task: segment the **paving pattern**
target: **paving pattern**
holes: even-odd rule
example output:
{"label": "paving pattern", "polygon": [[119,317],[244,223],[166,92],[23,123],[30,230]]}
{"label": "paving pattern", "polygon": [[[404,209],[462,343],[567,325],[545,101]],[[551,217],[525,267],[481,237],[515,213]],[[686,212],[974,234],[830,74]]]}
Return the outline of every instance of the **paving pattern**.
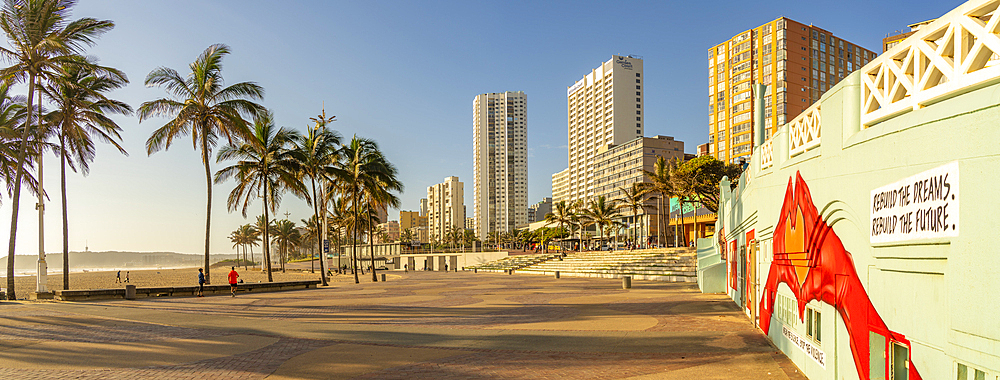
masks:
{"label": "paving pattern", "polygon": [[173,298],[73,303],[51,302],[0,302],[0,379],[135,379],[260,379],[337,378],[392,379],[434,378],[577,379],[803,378],[725,296],[701,294],[693,285],[635,281],[631,290],[622,290],[619,281],[608,279],[546,277],[531,275],[414,272],[390,274],[388,283],[336,283],[325,289],[196,298]]}

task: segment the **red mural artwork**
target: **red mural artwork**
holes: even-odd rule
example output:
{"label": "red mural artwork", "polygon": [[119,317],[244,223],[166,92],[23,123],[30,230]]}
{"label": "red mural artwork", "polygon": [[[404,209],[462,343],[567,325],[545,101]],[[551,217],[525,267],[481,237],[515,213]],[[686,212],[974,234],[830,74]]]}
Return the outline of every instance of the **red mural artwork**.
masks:
{"label": "red mural artwork", "polygon": [[737,240],[731,240],[729,246],[729,250],[728,255],[730,267],[730,273],[729,280],[730,286],[733,290],[737,289],[738,282],[737,277]]}
{"label": "red mural artwork", "polygon": [[[817,300],[834,306],[844,322],[850,337],[850,347],[857,370],[862,379],[870,379],[869,356],[869,332],[877,333],[886,338],[886,348],[893,342],[909,347],[910,343],[903,334],[890,331],[874,307],[858,275],[851,255],[844,247],[840,239],[829,225],[820,218],[808,187],[799,172],[794,179],[790,178],[773,238],[773,257],[760,306],[760,323],[763,331],[768,332],[778,284],[785,283],[796,296],[798,304],[798,317],[803,321],[806,304],[812,300]],[[912,363],[908,368],[909,379],[922,379]]]}

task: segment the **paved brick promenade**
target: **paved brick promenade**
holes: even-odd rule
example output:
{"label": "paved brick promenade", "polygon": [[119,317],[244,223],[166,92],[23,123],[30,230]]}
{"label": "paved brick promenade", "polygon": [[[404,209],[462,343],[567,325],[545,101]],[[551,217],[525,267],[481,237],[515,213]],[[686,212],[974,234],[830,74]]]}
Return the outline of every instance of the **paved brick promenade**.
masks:
{"label": "paved brick promenade", "polygon": [[0,378],[35,379],[409,379],[422,378],[445,379],[489,378],[504,379],[803,379],[786,357],[776,351],[725,296],[701,294],[693,285],[635,281],[631,290],[621,290],[619,280],[547,277],[522,275],[422,272],[390,273],[388,283],[335,282],[331,287],[316,290],[209,297],[73,303],[53,302],[0,302]]}

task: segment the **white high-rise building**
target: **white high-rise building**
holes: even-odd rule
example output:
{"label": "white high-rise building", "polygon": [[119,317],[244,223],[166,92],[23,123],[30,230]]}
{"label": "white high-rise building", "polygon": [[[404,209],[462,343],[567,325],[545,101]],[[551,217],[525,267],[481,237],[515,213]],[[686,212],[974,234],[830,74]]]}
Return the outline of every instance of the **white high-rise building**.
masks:
{"label": "white high-rise building", "polygon": [[476,235],[482,239],[494,231],[506,232],[514,230],[518,226],[527,223],[527,200],[526,95],[521,91],[483,94],[475,96],[473,107],[474,129],[474,222]]}
{"label": "white high-rise building", "polygon": [[553,175],[553,197],[555,201],[574,201],[595,196],[595,158],[600,149],[612,144],[619,145],[643,136],[643,61],[639,57],[614,55],[610,60],[605,62],[567,89],[568,113],[568,169]]}
{"label": "white high-rise building", "polygon": [[464,184],[455,176],[445,178],[445,182],[428,187],[427,192],[427,212],[429,235],[430,239],[439,243],[447,241],[448,234],[454,226],[464,229],[465,221],[464,194]]}

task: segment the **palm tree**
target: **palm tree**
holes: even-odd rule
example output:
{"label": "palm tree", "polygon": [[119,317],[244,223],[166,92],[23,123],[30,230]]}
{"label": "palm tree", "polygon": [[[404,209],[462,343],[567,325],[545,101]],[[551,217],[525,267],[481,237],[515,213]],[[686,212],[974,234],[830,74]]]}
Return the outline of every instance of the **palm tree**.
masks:
{"label": "palm tree", "polygon": [[555,223],[561,229],[568,225],[573,225],[575,221],[575,215],[572,209],[572,203],[568,203],[565,201],[560,201],[555,203],[552,212],[545,215],[546,225]]}
{"label": "palm tree", "polygon": [[618,223],[617,219],[620,218],[619,208],[617,206],[618,200],[607,201],[603,195],[590,202],[587,208],[583,210],[585,217],[589,224],[597,225],[599,232],[599,244],[603,243],[604,239],[604,230]]}
{"label": "palm tree", "polygon": [[[681,233],[687,235],[684,231],[684,206],[686,202],[694,206],[696,201],[695,198],[697,196],[695,179],[690,171],[684,170],[679,161],[675,161],[673,167],[672,180],[674,184],[680,207],[679,212],[681,229]],[[697,237],[697,207],[692,207],[693,211],[694,227],[695,236]],[[686,239],[680,242],[686,245]]]}
{"label": "palm tree", "polygon": [[[287,190],[298,197],[307,198],[308,193],[297,175],[300,169],[298,163],[292,156],[290,149],[293,145],[294,132],[284,128],[278,128],[274,125],[273,116],[269,111],[255,116],[253,134],[239,146],[227,145],[219,149],[217,161],[238,160],[234,164],[219,170],[215,177],[215,183],[220,183],[235,177],[236,185],[227,199],[227,206],[231,212],[241,207],[242,216],[247,217],[247,210],[253,197],[258,196],[263,199],[263,221],[269,224],[269,211],[276,211],[280,203],[283,191]],[[271,273],[269,228],[263,228],[264,258],[267,264],[268,282],[273,281]]]}
{"label": "palm tree", "polygon": [[[642,208],[645,201],[645,197],[649,190],[648,188],[644,188],[640,183],[633,183],[631,187],[619,187],[618,190],[622,196],[618,201],[619,202],[618,207],[624,209],[626,208],[631,210],[632,214],[632,222],[634,226],[638,226],[637,217],[638,219],[638,211]],[[638,240],[636,228],[633,227],[632,242],[634,245]]]}
{"label": "palm tree", "polygon": [[[252,252],[252,246],[258,241],[256,228],[250,224],[246,224],[239,227],[238,231],[241,239],[241,243],[243,247],[244,263],[244,269],[247,270],[247,261],[253,261]],[[249,257],[247,251],[249,250],[250,252]]]}
{"label": "palm tree", "polygon": [[[73,21],[67,20],[75,0],[6,0],[0,15],[0,28],[6,34],[10,48],[0,47],[0,56],[13,64],[0,71],[0,81],[28,81],[27,111],[19,143],[14,179],[14,188],[11,227],[8,250],[8,297],[16,298],[13,273],[21,186],[25,172],[28,153],[40,153],[40,150],[32,150],[29,141],[34,112],[40,108],[35,105],[34,96],[39,80],[49,79],[54,71],[64,63],[76,60],[86,46],[93,46],[96,38],[114,28],[114,23],[108,20],[98,20],[91,18],[83,18]],[[41,196],[43,190],[35,192]],[[45,210],[39,209],[40,214]]]}
{"label": "palm tree", "polygon": [[414,234],[412,230],[413,229],[407,228],[402,231],[400,235],[400,241],[405,243],[408,245],[412,243],[414,239]]}
{"label": "palm tree", "polygon": [[56,109],[45,116],[52,126],[58,128],[62,206],[63,252],[63,289],[69,289],[68,221],[66,179],[66,169],[67,165],[76,172],[78,167],[86,176],[89,171],[89,164],[95,157],[94,137],[112,145],[127,156],[125,149],[119,144],[121,127],[106,114],[117,114],[130,115],[133,108],[122,102],[107,98],[104,93],[123,87],[128,81],[124,74],[114,69],[104,69],[105,73],[98,72],[93,64],[66,64],[59,68],[58,75],[52,78],[50,84],[41,87],[41,92],[55,103]]}
{"label": "palm tree", "polygon": [[[309,178],[311,186],[311,197],[314,210],[314,215],[317,219],[326,214],[325,194],[317,193],[316,182],[320,181],[320,190],[324,188],[323,184],[329,180],[328,170],[339,160],[339,146],[341,142],[341,135],[335,131],[327,129],[327,125],[337,120],[335,116],[326,117],[325,107],[321,114],[311,119],[315,125],[307,130],[305,134],[296,136],[296,148],[293,154],[302,167],[302,175]],[[323,267],[325,261],[320,261],[322,286],[327,286],[326,272]],[[317,236],[318,250],[322,252],[322,246],[323,236]],[[322,234],[322,229],[318,229],[318,231]]]}
{"label": "palm tree", "polygon": [[251,261],[258,263],[254,258],[253,247],[257,245],[262,242],[262,240],[264,221],[262,215],[257,217],[257,221],[253,224],[247,224],[246,226],[248,229],[248,244],[250,249],[250,253]]}
{"label": "palm tree", "polygon": [[[319,240],[322,231],[316,214],[309,219],[301,219],[305,233],[302,237],[303,241],[309,245],[311,270],[311,273],[315,273],[315,269],[314,265],[316,257],[316,249],[315,241]],[[322,252],[322,246],[320,245],[319,251]],[[321,271],[323,270],[322,263],[321,264]]]}
{"label": "palm tree", "polygon": [[296,228],[295,223],[286,219],[277,222],[275,230],[275,241],[278,245],[280,250],[280,264],[282,272],[285,273],[285,264],[288,260],[288,252],[289,248],[296,245],[300,242],[301,236],[299,232]]}
{"label": "palm tree", "polygon": [[[327,235],[335,237],[334,242],[338,248],[338,274],[344,266],[342,261],[343,253],[340,249],[341,245],[351,244],[354,240],[351,234],[354,230],[356,218],[352,211],[352,205],[343,197],[336,197],[330,203],[330,207],[328,215],[330,221],[327,227]],[[343,193],[344,189],[335,189],[324,192],[330,194],[335,191]]]}
{"label": "palm tree", "polygon": [[[379,150],[377,144],[372,140],[354,136],[348,145],[342,147],[342,158],[331,172],[335,176],[342,182],[341,190],[352,198],[350,202],[353,208],[353,214],[358,215],[363,202],[378,205],[392,205],[391,191],[401,191],[403,186],[396,178],[396,168],[387,161]],[[357,259],[358,223],[354,223],[352,230],[354,238],[352,254],[355,265]],[[360,282],[355,270],[355,278],[356,284]],[[368,195],[368,200],[363,199]]]}
{"label": "palm tree", "polygon": [[233,247],[236,251],[237,260],[236,267],[239,263],[240,253],[240,248],[242,245],[243,237],[241,236],[239,228],[231,232],[229,236],[230,241],[233,243]]}
{"label": "palm tree", "polygon": [[[663,223],[663,203],[666,199],[669,208],[669,202],[676,194],[675,181],[672,180],[673,168],[674,164],[670,163],[663,156],[659,156],[655,162],[653,171],[644,171],[650,181],[642,185],[650,192],[657,193],[657,244],[660,245],[664,243],[665,237],[665,223]],[[662,232],[664,236],[663,240],[660,237]]]}
{"label": "palm tree", "polygon": [[212,193],[213,181],[209,158],[219,138],[225,138],[231,147],[235,145],[234,141],[245,140],[251,141],[255,138],[243,116],[252,116],[266,113],[264,107],[252,101],[263,98],[264,92],[262,87],[253,82],[241,82],[225,87],[222,75],[222,58],[230,52],[229,47],[222,44],[215,44],[208,47],[190,66],[191,73],[185,78],[173,69],[161,67],[149,72],[144,85],[164,87],[174,98],[163,98],[142,103],[137,112],[140,122],[155,116],[165,116],[173,118],[153,132],[146,142],[147,155],[169,148],[175,138],[191,136],[196,149],[200,149],[206,177],[207,193],[205,247],[205,280],[210,283],[209,260]]}
{"label": "palm tree", "polygon": [[[12,195],[17,187],[15,180],[18,169],[17,160],[20,150],[22,131],[25,127],[24,122],[27,113],[23,96],[10,97],[10,91],[11,82],[0,82],[0,177],[5,183],[8,196]],[[34,166],[34,160],[37,156],[38,140],[31,140],[27,146],[30,152],[26,156],[25,164],[29,170],[25,171],[22,176],[22,185],[26,185],[31,194],[37,194],[37,181],[31,170]]]}

